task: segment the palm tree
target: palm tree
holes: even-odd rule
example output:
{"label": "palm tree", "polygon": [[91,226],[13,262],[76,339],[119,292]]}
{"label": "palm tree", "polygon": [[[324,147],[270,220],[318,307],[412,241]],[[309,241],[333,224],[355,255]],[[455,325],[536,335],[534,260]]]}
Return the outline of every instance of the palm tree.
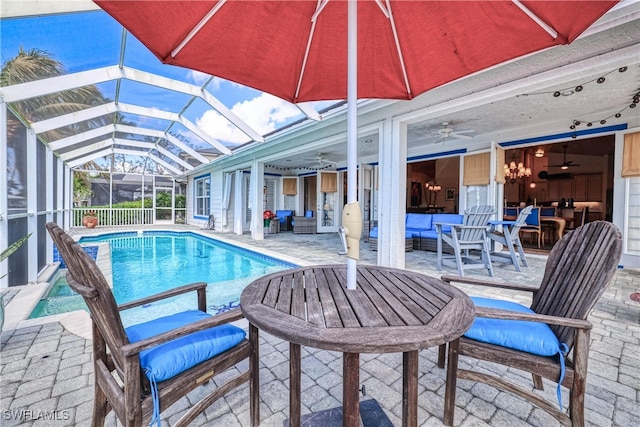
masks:
{"label": "palm tree", "polygon": [[[109,102],[94,84],[82,87],[49,94],[13,103],[9,107],[16,116],[27,122],[34,122],[77,111]],[[53,58],[51,54],[46,51],[38,49],[24,50],[21,46],[17,56],[5,62],[2,67],[0,74],[0,85],[5,86],[34,81],[67,74],[61,62]],[[40,135],[45,142],[61,138],[99,126],[103,126],[113,120],[110,116],[104,116],[85,122],[53,130]],[[13,117],[10,124],[8,123],[9,136],[15,134],[18,124]]]}

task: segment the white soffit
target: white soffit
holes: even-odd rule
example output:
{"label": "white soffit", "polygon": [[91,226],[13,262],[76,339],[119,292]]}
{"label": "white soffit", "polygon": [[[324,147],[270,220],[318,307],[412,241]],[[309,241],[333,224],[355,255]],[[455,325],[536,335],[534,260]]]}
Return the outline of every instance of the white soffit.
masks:
{"label": "white soffit", "polygon": [[35,16],[54,14],[69,13],[97,10],[101,9],[97,5],[90,0],[66,0],[62,1],[40,0],[3,0],[0,4],[0,15],[4,18],[9,18]]}

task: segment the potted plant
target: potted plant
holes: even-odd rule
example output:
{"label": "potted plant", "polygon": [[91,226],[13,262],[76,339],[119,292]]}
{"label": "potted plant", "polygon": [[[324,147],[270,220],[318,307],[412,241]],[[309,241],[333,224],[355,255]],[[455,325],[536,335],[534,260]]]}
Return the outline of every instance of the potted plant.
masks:
{"label": "potted plant", "polygon": [[271,220],[277,216],[270,210],[265,210],[263,213],[264,227],[269,227]]}
{"label": "potted plant", "polygon": [[98,218],[96,212],[92,210],[85,212],[83,218],[83,225],[88,228],[95,228],[98,223]]}

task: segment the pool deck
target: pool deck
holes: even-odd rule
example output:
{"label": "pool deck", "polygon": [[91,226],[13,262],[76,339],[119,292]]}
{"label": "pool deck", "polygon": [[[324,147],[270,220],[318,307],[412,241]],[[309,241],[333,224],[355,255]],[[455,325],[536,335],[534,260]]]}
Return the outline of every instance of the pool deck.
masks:
{"label": "pool deck", "polygon": [[[0,365],[2,426],[89,426],[92,406],[92,370],[89,316],[81,312],[24,320],[48,285],[44,283],[2,290],[5,301],[6,317],[1,339],[2,344]],[[640,304],[631,300],[629,295],[640,290],[640,271],[619,269],[612,284],[597,304],[589,318],[593,325],[586,402],[586,421],[588,426],[640,426]],[[456,403],[455,426],[554,426],[559,424],[549,415],[517,397],[482,384],[459,380]],[[196,231],[247,248],[301,265],[347,262],[345,256],[339,255],[340,241],[337,234],[294,234],[290,232],[268,235],[261,241],[254,241],[246,234],[241,236],[184,226],[171,229]],[[261,426],[281,427],[288,416],[288,343],[262,332],[260,350]],[[342,384],[342,359],[340,353],[302,347],[302,414],[341,406]],[[376,399],[394,425],[401,425],[402,397],[402,354],[361,354],[360,379],[368,394],[361,399]],[[445,372],[436,366],[437,349],[420,351],[419,398],[419,426],[442,426]],[[216,402],[194,421],[193,425],[249,426],[248,386],[242,386]],[[494,262],[495,279],[518,283],[539,284],[546,259],[543,255],[528,255],[529,267],[518,273],[510,265]],[[406,252],[406,268],[436,277],[443,273],[436,270],[436,253],[421,251]],[[523,373],[487,363],[472,362],[462,356],[461,367],[472,363],[529,385],[531,379]],[[472,295],[497,296],[528,304],[527,296],[504,290],[488,290],[459,286]],[[190,403],[186,397],[164,413],[163,426],[170,425]],[[376,254],[361,242],[361,263],[376,264]],[[555,400],[555,385],[545,382],[544,395]],[[471,277],[487,277],[483,270],[477,270]],[[89,233],[83,228],[72,232],[76,236]],[[123,230],[100,228],[91,233]],[[106,425],[119,425],[111,415]],[[568,401],[568,393],[564,390],[563,401]],[[456,273],[453,269],[445,268],[445,273]],[[167,229],[159,226],[146,228]]]}

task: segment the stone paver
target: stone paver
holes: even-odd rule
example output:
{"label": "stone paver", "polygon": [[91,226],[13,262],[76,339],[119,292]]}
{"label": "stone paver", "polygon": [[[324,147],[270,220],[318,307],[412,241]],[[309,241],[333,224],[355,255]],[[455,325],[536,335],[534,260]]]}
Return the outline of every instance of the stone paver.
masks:
{"label": "stone paver", "polygon": [[[1,426],[90,426],[93,392],[90,342],[70,332],[59,323],[53,322],[2,331],[0,372],[1,380],[0,403]],[[596,305],[590,317],[594,325],[587,388],[587,425],[625,427],[640,424],[640,305],[630,300],[629,295],[640,290],[640,271],[618,270],[613,284]],[[530,404],[512,395],[481,384],[459,380],[456,403],[455,426],[556,426],[554,419]],[[265,333],[260,333],[261,425],[280,427],[288,417],[288,344]],[[302,409],[304,413],[339,406],[342,398],[342,359],[339,353],[303,347],[302,355],[303,379]],[[344,263],[346,258],[337,254],[341,244],[337,235],[296,235],[289,233],[270,235],[262,241],[252,241],[249,236],[205,232],[265,253],[278,253],[296,257],[307,263]],[[401,423],[402,358],[397,354],[361,356],[361,381],[366,387],[367,397],[378,401],[395,426]],[[441,426],[446,372],[436,367],[437,348],[420,351],[419,404],[419,421],[421,426]],[[244,385],[212,405],[192,425],[245,426],[249,423],[248,386]],[[507,264],[495,263],[496,280],[536,284],[542,279],[545,257],[528,255],[530,266],[518,274]],[[406,253],[406,268],[438,278],[443,273],[435,270],[435,254],[422,251]],[[506,376],[522,384],[530,384],[528,375],[488,363],[461,358],[460,364]],[[189,397],[181,400],[164,414],[163,426],[171,424],[205,390],[195,390]],[[527,303],[527,297],[504,291],[484,291],[460,285],[465,292],[476,295],[497,296]],[[376,254],[363,242],[361,246],[361,263],[376,264]],[[546,381],[543,396],[555,397],[555,385]],[[15,296],[15,292],[3,290],[6,302]],[[119,425],[111,414],[107,419],[107,426]],[[486,277],[481,270],[471,276]],[[569,394],[565,390],[563,397],[566,403]],[[203,387],[215,387],[211,382]]]}

